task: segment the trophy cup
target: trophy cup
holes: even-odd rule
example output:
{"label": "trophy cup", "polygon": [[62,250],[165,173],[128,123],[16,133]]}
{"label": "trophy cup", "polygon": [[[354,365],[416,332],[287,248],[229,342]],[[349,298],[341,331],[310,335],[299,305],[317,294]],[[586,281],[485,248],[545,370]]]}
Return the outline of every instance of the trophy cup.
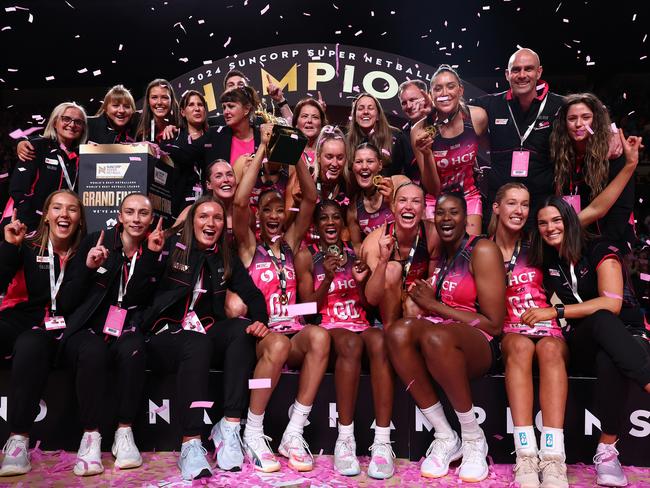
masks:
{"label": "trophy cup", "polygon": [[264,105],[260,104],[254,114],[261,117],[266,123],[274,124],[267,150],[267,158],[269,162],[292,165],[296,165],[300,159],[307,143],[307,139],[300,130],[289,126],[285,119],[278,117],[267,111]]}

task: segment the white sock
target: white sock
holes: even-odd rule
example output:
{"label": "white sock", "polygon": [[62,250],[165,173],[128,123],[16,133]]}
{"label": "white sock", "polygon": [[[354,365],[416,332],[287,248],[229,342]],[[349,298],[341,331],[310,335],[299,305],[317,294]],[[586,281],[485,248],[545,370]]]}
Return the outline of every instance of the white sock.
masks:
{"label": "white sock", "polygon": [[338,439],[343,439],[352,437],[353,439],[354,437],[354,422],[352,422],[348,425],[344,425],[339,422],[338,425]]}
{"label": "white sock", "polygon": [[295,432],[303,435],[304,426],[307,420],[313,406],[306,406],[295,400],[293,406],[291,416],[285,432]]}
{"label": "white sock", "polygon": [[244,436],[259,435],[263,434],[263,425],[264,417],[265,413],[259,414],[255,414],[249,409],[248,409],[246,425],[244,432]]}
{"label": "white sock", "polygon": [[471,408],[468,412],[461,412],[455,411],[460,423],[461,427],[461,438],[476,438],[481,432],[477,419],[474,412],[473,404]]}
{"label": "white sock", "polygon": [[420,409],[425,418],[430,422],[433,427],[435,433],[448,435],[452,435],[454,431],[451,427],[446,418],[441,402],[437,402],[436,404],[424,409]]}
{"label": "white sock", "polygon": [[531,424],[530,426],[514,426],[514,442],[516,453],[519,455],[532,456],[536,456],[538,451],[535,432],[534,433],[534,428]]}
{"label": "white sock", "polygon": [[563,429],[553,428],[543,426],[540,444],[541,445],[540,452],[540,458],[547,456],[560,457],[564,462],[565,458],[564,439]]}
{"label": "white sock", "polygon": [[390,426],[384,427],[376,426],[375,429],[374,443],[390,444]]}

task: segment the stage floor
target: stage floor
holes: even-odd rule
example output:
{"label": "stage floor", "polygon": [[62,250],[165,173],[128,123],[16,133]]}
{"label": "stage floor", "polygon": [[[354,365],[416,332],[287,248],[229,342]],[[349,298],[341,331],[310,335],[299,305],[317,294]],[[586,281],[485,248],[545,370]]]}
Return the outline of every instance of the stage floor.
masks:
{"label": "stage floor", "polygon": [[[388,481],[372,480],[365,475],[369,458],[362,457],[362,474],[356,477],[342,477],[333,471],[332,456],[317,456],[314,470],[307,473],[297,473],[290,470],[282,458],[283,469],[279,473],[267,474],[257,474],[248,464],[240,473],[227,473],[216,470],[212,478],[196,481],[192,483],[182,481],[176,464],[178,454],[169,452],[143,453],[144,467],[132,470],[121,470],[114,468],[112,456],[108,453],[102,454],[105,471],[102,475],[85,478],[74,477],[71,468],[75,459],[75,453],[63,452],[43,452],[37,451],[32,454],[33,471],[26,475],[10,478],[0,478],[0,487],[64,487],[93,486],[169,488],[179,486],[241,487],[317,487],[396,486],[409,487],[428,486],[457,487],[461,485],[477,487],[514,487],[511,465],[491,465],[489,478],[481,483],[463,483],[453,474],[458,466],[452,467],[450,476],[437,480],[426,480],[420,477],[419,464],[402,459],[397,460],[396,475]],[[570,465],[569,470],[569,480],[572,487],[588,488],[596,487],[594,466]],[[650,468],[625,467],[630,488],[650,487]]]}

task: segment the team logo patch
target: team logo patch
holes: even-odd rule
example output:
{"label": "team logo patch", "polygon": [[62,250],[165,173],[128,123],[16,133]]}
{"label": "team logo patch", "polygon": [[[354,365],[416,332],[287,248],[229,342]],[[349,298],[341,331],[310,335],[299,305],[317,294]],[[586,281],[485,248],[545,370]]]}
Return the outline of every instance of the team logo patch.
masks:
{"label": "team logo patch", "polygon": [[549,273],[552,277],[553,276],[559,277],[560,275],[559,271],[555,269],[550,269],[549,267]]}
{"label": "team logo patch", "polygon": [[270,267],[272,263],[268,262],[263,262],[259,263],[256,263],[255,268],[257,270],[270,268]]}

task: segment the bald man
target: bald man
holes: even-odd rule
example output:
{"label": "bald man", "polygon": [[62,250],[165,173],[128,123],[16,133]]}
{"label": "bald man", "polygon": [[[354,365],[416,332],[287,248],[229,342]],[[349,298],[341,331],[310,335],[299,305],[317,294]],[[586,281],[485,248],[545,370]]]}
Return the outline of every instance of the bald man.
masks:
{"label": "bald man", "polygon": [[484,96],[469,103],[483,107],[487,111],[489,120],[489,138],[491,149],[491,166],[487,174],[487,201],[485,207],[484,223],[489,222],[491,206],[498,188],[507,182],[514,181],[524,183],[529,189],[531,197],[531,209],[528,223],[528,227],[535,215],[536,204],[553,192],[553,164],[550,158],[550,150],[549,139],[555,117],[562,103],[562,97],[549,91],[549,85],[541,79],[543,70],[539,57],[533,50],[525,48],[517,51],[511,55],[505,75],[511,88],[504,92]]}

